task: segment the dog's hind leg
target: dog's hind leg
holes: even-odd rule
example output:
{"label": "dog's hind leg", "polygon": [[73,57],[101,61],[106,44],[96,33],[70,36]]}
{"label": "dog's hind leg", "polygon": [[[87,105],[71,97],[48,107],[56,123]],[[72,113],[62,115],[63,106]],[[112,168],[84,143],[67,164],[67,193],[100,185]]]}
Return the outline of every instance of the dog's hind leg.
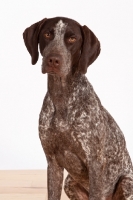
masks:
{"label": "dog's hind leg", "polygon": [[133,174],[129,174],[129,175],[124,176],[120,178],[116,186],[113,197],[113,200],[133,200]]}
{"label": "dog's hind leg", "polygon": [[71,200],[89,200],[89,193],[81,186],[83,185],[81,185],[74,180],[70,175],[68,175],[65,181],[65,183],[64,188],[65,192],[69,198]]}

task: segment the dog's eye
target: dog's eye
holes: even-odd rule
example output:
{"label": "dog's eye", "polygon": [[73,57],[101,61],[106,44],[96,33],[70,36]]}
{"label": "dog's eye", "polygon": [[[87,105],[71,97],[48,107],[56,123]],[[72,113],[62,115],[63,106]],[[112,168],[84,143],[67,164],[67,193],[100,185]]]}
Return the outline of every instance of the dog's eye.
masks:
{"label": "dog's eye", "polygon": [[73,43],[76,42],[76,38],[74,37],[70,37],[68,40],[69,43]]}
{"label": "dog's eye", "polygon": [[52,36],[51,35],[50,33],[44,33],[44,37],[48,39]]}

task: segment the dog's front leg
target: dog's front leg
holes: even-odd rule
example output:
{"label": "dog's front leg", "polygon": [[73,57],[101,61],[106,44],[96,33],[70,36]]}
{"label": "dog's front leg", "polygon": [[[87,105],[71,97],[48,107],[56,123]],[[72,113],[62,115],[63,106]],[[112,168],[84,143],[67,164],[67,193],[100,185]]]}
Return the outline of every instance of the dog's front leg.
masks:
{"label": "dog's front leg", "polygon": [[60,200],[61,196],[62,187],[63,181],[63,171],[64,171],[62,167],[59,166],[54,156],[52,158],[48,159],[48,172],[47,176],[48,175],[47,179],[48,191],[48,200]]}
{"label": "dog's front leg", "polygon": [[102,176],[98,168],[97,171],[91,170],[91,172],[89,178],[89,200],[105,200],[105,197],[103,193],[103,183]]}
{"label": "dog's front leg", "polygon": [[93,161],[91,158],[91,162],[89,168],[89,200],[105,200],[106,198],[106,193],[105,188],[106,184],[105,181],[106,183],[105,174],[105,168],[106,162],[104,162],[104,158],[103,160],[101,156],[100,160],[97,156],[97,159],[93,159]]}

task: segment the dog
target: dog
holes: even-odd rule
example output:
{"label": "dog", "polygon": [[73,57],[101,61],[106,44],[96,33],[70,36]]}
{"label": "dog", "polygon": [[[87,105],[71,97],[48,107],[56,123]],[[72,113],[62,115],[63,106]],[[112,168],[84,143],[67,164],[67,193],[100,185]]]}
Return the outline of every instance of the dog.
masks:
{"label": "dog", "polygon": [[86,26],[82,26],[77,22],[71,19],[63,17],[54,17],[56,18],[44,19],[32,25],[25,30],[23,34],[24,41],[28,51],[30,53],[33,66],[37,61],[39,56],[38,49],[38,44],[42,58],[42,73],[48,75],[48,90],[44,99],[39,118],[39,137],[48,162],[48,200],[60,200],[63,182],[63,172],[65,168],[69,172],[64,185],[64,189],[68,197],[72,200],[133,200],[133,166],[128,152],[123,134],[116,122],[108,112],[102,105],[92,86],[85,76],[88,66],[94,62],[100,53],[100,42],[92,31]]}

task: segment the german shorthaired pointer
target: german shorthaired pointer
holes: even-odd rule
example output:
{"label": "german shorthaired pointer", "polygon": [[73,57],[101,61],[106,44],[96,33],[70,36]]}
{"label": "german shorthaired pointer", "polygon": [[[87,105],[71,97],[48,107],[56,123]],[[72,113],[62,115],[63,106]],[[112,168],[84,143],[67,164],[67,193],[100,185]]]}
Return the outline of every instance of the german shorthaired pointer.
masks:
{"label": "german shorthaired pointer", "polygon": [[65,182],[64,189],[68,197],[72,200],[133,200],[133,168],[131,160],[127,150],[125,140],[122,132],[112,117],[102,105],[92,86],[87,79],[85,75],[88,66],[92,64],[98,56],[100,52],[100,43],[92,31],[86,26],[82,26],[74,20],[62,17],[55,17],[57,18],[44,19],[32,25],[25,30],[23,35],[25,44],[31,56],[33,66],[38,61],[38,43],[40,48],[40,52],[43,57],[42,64],[42,74],[48,73],[48,91],[45,97],[39,119],[39,135],[48,163],[48,200],[60,200],[63,181],[63,170],[65,169],[69,172]]}

